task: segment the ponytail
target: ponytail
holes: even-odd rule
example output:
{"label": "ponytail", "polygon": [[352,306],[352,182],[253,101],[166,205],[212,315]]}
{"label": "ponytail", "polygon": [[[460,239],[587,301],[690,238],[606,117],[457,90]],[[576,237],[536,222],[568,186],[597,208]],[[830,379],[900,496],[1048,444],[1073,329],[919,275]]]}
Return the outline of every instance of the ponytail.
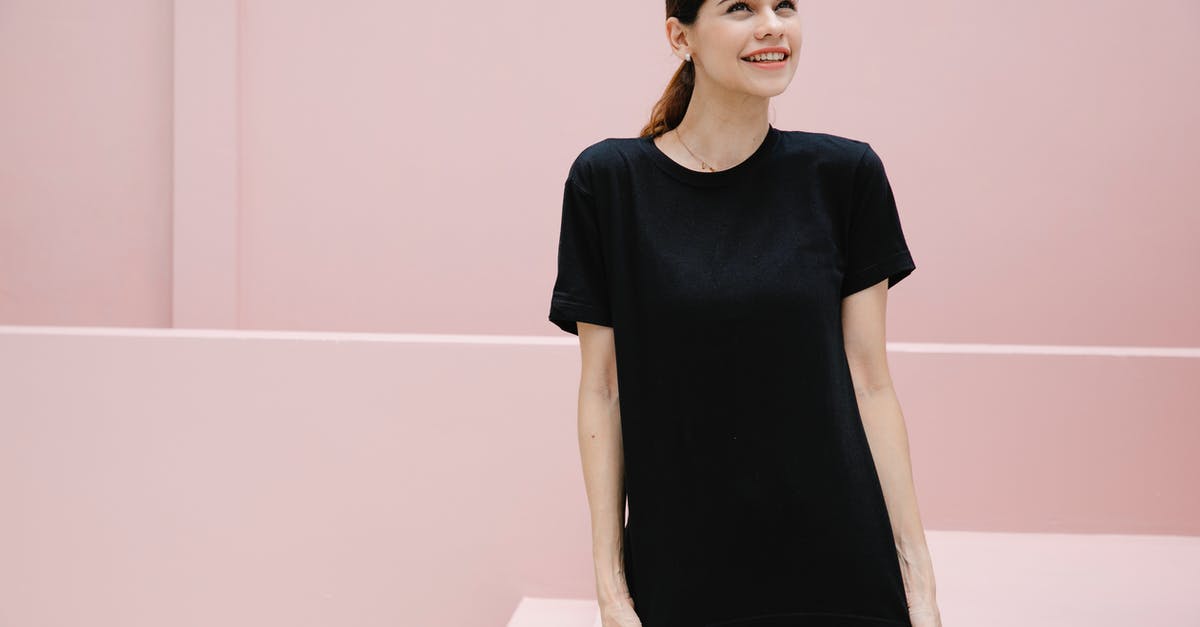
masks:
{"label": "ponytail", "polygon": [[663,94],[653,108],[650,119],[641,131],[639,136],[658,136],[678,126],[685,114],[693,92],[695,77],[695,67],[693,62],[683,62],[673,75]]}
{"label": "ponytail", "polygon": [[[695,61],[685,61],[676,71],[669,82],[662,96],[654,106],[649,120],[640,133],[641,137],[661,135],[674,128],[681,122],[686,112],[692,96],[695,82]],[[674,17],[687,27],[694,24],[704,0],[666,0],[665,5],[667,19]]]}

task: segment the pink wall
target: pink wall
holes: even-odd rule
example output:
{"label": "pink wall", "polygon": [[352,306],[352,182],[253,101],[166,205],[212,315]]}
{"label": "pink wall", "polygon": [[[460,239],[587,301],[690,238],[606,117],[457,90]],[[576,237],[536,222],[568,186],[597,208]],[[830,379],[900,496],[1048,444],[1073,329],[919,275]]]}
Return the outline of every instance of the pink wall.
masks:
{"label": "pink wall", "polygon": [[0,0],[0,324],[171,326],[172,250],[172,47],[171,2],[128,0],[98,3],[81,0]]}
{"label": "pink wall", "polygon": [[[295,625],[466,626],[502,624],[522,596],[587,598],[593,594],[589,522],[574,421],[579,358],[573,338],[28,327],[0,327],[0,589],[0,625]],[[1200,535],[1195,492],[1199,360],[1067,355],[970,355],[899,345],[891,359],[909,427],[919,499],[927,529],[959,531]],[[939,593],[973,615],[970,593],[1009,590],[1038,597],[1024,581],[975,567],[975,589],[951,536],[941,536],[946,568],[939,570]],[[1079,570],[1057,548],[1052,561],[1023,564],[1035,581]],[[1156,562],[1167,572],[1195,571],[1195,542]],[[1193,599],[1178,586],[1142,585],[1131,598]],[[1074,580],[1057,602],[1082,602],[1097,589]],[[1108,566],[1119,573],[1145,573],[1146,562],[1130,559]]]}
{"label": "pink wall", "polygon": [[[574,338],[0,326],[0,625],[156,627],[162,625],[501,626],[522,596],[594,598],[589,522],[574,421],[579,358]],[[1152,608],[1161,615],[1173,608],[1196,615],[1194,580],[1146,578],[1144,573],[1195,572],[1198,543],[1164,536],[1200,536],[1195,492],[1199,359],[921,352],[929,346],[898,345],[890,361],[908,422],[919,499],[938,570],[939,596],[981,625],[999,625],[1024,602],[1099,611],[1097,590],[1123,590],[1110,606],[1128,616],[1131,599],[1167,599]],[[1161,534],[1177,549],[1110,562],[1101,574],[1084,567],[1122,545],[1093,537],[1087,545],[1034,537],[1018,559],[1003,534],[962,544],[941,530],[1094,534]],[[1142,580],[1131,589],[1120,588],[1122,576]]]}
{"label": "pink wall", "polygon": [[[635,134],[673,67],[661,30],[660,2],[415,7],[397,3],[277,0],[92,3],[66,0],[7,0],[0,10],[0,284],[0,323],[122,326],[552,334],[544,315],[552,276],[562,178],[571,158],[593,140]],[[783,128],[822,130],[870,140],[886,159],[920,269],[895,297],[891,338],[920,341],[1178,346],[1200,346],[1199,274],[1200,190],[1190,182],[1200,158],[1200,85],[1190,78],[1200,57],[1200,6],[1191,0],[1144,2],[1060,1],[1036,4],[886,3],[804,6],[805,34],[796,81],[773,105],[774,124]]]}
{"label": "pink wall", "polygon": [[[72,604],[29,601],[45,624],[78,624],[85,609],[111,608],[110,624],[180,624],[179,611],[210,625],[238,615],[302,625],[412,597],[418,623],[457,606],[436,591],[455,581],[492,616],[503,617],[519,595],[591,594],[586,508],[573,435],[578,349],[547,321],[563,178],[577,151],[600,138],[636,134],[674,66],[663,39],[660,3],[433,4],[316,2],[0,0],[0,326],[0,382],[0,556],[0,590],[62,595]],[[834,132],[872,142],[888,166],[919,270],[889,300],[892,366],[907,420],[923,517],[928,529],[1200,535],[1194,444],[1200,440],[1200,282],[1200,189],[1193,185],[1200,143],[1200,4],[1187,0],[1130,3],[1061,0],[1041,4],[807,3],[800,72],[771,109],[776,127]],[[282,329],[361,334],[277,336]]]}
{"label": "pink wall", "polygon": [[580,596],[593,592],[589,524],[573,421],[562,413],[574,403],[578,353],[562,343],[468,344],[374,335],[303,337],[267,333],[0,327],[0,625],[129,627],[274,626],[501,626],[524,594],[553,593]]}

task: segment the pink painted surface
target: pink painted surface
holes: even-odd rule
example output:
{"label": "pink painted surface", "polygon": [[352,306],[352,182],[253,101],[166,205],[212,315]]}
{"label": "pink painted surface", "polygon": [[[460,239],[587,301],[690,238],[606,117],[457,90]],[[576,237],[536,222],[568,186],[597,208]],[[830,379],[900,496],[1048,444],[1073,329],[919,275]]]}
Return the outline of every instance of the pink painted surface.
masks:
{"label": "pink painted surface", "polygon": [[[521,596],[581,597],[593,594],[586,511],[574,437],[578,352],[546,319],[565,166],[589,142],[636,133],[674,66],[662,36],[660,3],[455,8],[455,13],[392,3],[263,2],[7,0],[0,10],[0,324],[527,334],[516,345],[400,344],[386,337],[253,340],[230,335],[155,336],[0,332],[0,624],[225,624],[500,624]],[[1042,4],[810,3],[796,84],[771,106],[776,127],[834,132],[872,142],[888,166],[919,270],[890,296],[889,341],[1189,347],[1200,345],[1200,190],[1191,182],[1200,159],[1199,5],[1189,0],[1130,3],[1058,0]],[[932,529],[1200,536],[1200,500],[1195,496],[1199,359],[893,353],[891,363],[908,422],[924,521]],[[1194,573],[1195,553],[1181,548],[1168,563],[1138,563],[1134,554],[1097,565],[1078,547],[1073,565],[1103,575],[1118,571]],[[1147,624],[1175,624],[1195,606],[1155,601]],[[472,62],[427,51],[460,44],[472,50]],[[1168,581],[1165,600],[1196,591]],[[1064,573],[1066,591],[1093,592]]]}
{"label": "pink painted surface", "polygon": [[[1159,625],[1177,627],[1200,625],[1200,539],[1192,537],[1071,534],[1021,534],[935,531],[929,533],[930,550],[938,570],[939,607],[944,624],[977,627],[1082,627],[1127,627],[1131,625]],[[600,627],[598,607],[594,599],[545,599],[523,597],[506,627]]]}
{"label": "pink painted surface", "polygon": [[239,328],[240,295],[240,172],[242,168],[240,143],[239,34],[239,0],[174,0],[172,14],[174,70],[173,75],[173,201],[169,208],[172,216],[172,275],[171,318],[168,326],[181,327]]}
{"label": "pink painted surface", "polygon": [[[521,597],[593,598],[589,518],[578,457],[575,415],[579,349],[567,339],[244,332],[0,327],[0,611],[0,625],[82,625],[500,625]],[[892,354],[893,370],[909,425],[921,511],[928,530],[1075,532],[1029,545],[996,534],[959,545],[934,544],[940,593],[965,619],[948,624],[991,625],[1019,609],[1123,616],[1144,601],[1148,617],[1195,615],[1200,525],[1195,496],[1196,457],[1190,453],[1200,434],[1184,384],[1200,379],[1197,360]],[[1108,539],[1089,545],[1090,534],[1158,534],[1160,540]],[[1128,417],[1120,422],[1095,417],[1103,408]],[[1131,397],[1159,403],[1133,411]],[[1055,380],[1055,371],[1083,373]],[[1111,593],[1129,583],[1128,597]]]}
{"label": "pink painted surface", "polygon": [[99,3],[82,0],[4,0],[0,2],[0,324],[128,326],[169,326],[171,305],[172,75],[171,4],[160,0],[117,0]]}
{"label": "pink painted surface", "polygon": [[[501,625],[523,593],[544,591],[582,594],[591,586],[586,512],[573,421],[561,412],[570,405],[570,347],[400,343],[383,338],[288,338],[209,335],[29,335],[29,329],[0,329],[0,625],[129,627],[306,625],[405,626]],[[539,362],[545,370],[542,382],[525,376]]]}
{"label": "pink painted surface", "polygon": [[[553,268],[562,178],[572,157],[594,140],[636,133],[674,66],[663,36],[661,3],[545,3],[516,10],[471,6],[455,13],[452,32],[406,4],[293,0],[204,4],[181,0],[174,15],[160,2],[125,0],[96,7],[80,0],[9,0],[0,12],[0,170],[0,323],[169,327],[177,307],[180,327],[553,334],[545,317]],[[802,3],[805,34],[795,83],[772,104],[773,123],[782,128],[827,131],[872,141],[887,163],[919,269],[893,299],[891,338],[920,341],[1200,346],[1200,281],[1200,190],[1190,181],[1200,155],[1200,84],[1191,78],[1200,56],[1200,5],[1193,1],[1058,0],[1036,4]],[[470,58],[428,53],[445,46],[468,49]],[[235,186],[236,220],[229,218],[228,186]],[[211,183],[172,189],[172,179]]]}

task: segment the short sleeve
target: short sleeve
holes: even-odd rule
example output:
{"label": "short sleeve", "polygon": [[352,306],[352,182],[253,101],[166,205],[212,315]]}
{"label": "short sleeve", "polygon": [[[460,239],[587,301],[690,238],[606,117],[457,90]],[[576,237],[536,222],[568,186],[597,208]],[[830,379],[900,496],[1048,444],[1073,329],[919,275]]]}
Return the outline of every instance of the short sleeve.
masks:
{"label": "short sleeve", "polygon": [[887,279],[889,289],[910,274],[916,268],[902,230],[896,202],[882,160],[868,143],[857,164],[854,174],[849,218],[846,237],[845,267],[840,294],[843,298]]}
{"label": "short sleeve", "polygon": [[577,321],[612,327],[603,250],[597,213],[592,194],[575,179],[574,168],[564,183],[564,189],[557,259],[557,274],[552,293],[549,316],[549,320],[566,332],[578,335]]}

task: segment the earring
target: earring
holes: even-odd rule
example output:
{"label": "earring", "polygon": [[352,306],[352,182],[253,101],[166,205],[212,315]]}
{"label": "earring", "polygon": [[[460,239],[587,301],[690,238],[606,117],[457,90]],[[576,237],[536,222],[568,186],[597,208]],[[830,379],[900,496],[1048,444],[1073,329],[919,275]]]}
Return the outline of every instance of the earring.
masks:
{"label": "earring", "polygon": [[686,55],[686,60],[687,62],[691,62],[691,55],[692,54],[688,53]]}

